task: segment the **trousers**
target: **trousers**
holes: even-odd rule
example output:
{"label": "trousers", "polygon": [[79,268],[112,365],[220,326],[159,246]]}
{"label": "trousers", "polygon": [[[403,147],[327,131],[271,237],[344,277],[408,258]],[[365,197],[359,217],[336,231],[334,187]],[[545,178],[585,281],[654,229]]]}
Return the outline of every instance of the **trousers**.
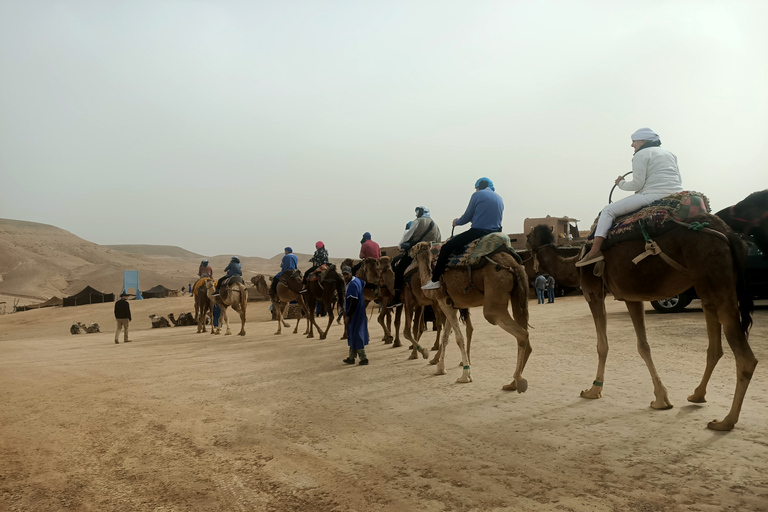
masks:
{"label": "trousers", "polygon": [[597,225],[595,229],[595,236],[597,236],[605,238],[612,225],[615,218],[638,210],[651,203],[669,195],[670,194],[634,194],[634,195],[623,198],[608,205],[600,212]]}
{"label": "trousers", "polygon": [[124,341],[127,341],[129,338],[129,326],[130,320],[126,318],[127,319],[116,319],[117,325],[115,336],[116,343],[118,340],[121,329],[124,329]]}

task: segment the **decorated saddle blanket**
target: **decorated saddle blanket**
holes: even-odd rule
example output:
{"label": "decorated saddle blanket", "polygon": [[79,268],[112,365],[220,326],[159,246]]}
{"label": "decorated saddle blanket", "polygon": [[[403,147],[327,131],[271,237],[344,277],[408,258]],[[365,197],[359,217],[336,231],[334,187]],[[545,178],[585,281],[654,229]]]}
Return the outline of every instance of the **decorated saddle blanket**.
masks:
{"label": "decorated saddle blanket", "polygon": [[[684,222],[700,213],[710,213],[710,206],[707,197],[700,193],[692,191],[683,191],[665,197],[648,205],[640,210],[616,218],[603,245],[603,251],[616,244],[624,241],[643,238],[643,228],[649,236],[658,235],[678,226],[675,221]],[[589,240],[593,239],[599,216],[595,220],[590,230]]]}
{"label": "decorated saddle blanket", "polygon": [[197,296],[198,291],[201,286],[203,286],[203,284],[208,278],[202,277],[194,284],[193,291],[193,296]]}
{"label": "decorated saddle blanket", "polygon": [[[471,267],[473,270],[481,268],[487,263],[486,257],[501,252],[505,252],[513,255],[518,262],[522,264],[522,259],[517,255],[512,247],[508,236],[501,233],[491,233],[472,242],[466,246],[463,252],[452,254],[448,261],[447,268],[464,268]],[[431,249],[431,264],[433,268],[443,243],[433,243]],[[407,276],[415,272],[418,267],[415,260],[406,270],[405,275]]]}
{"label": "decorated saddle blanket", "polygon": [[323,281],[328,272],[329,268],[329,264],[323,264],[314,271],[307,276],[307,281]]}

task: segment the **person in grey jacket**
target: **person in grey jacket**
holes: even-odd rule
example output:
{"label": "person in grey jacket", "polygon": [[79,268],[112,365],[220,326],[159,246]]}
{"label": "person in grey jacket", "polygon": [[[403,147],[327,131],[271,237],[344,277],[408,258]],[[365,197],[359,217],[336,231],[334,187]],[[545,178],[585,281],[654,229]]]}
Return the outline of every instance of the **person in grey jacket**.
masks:
{"label": "person in grey jacket", "polygon": [[547,287],[548,303],[554,303],[555,291],[555,282],[554,278],[550,275],[545,274]]}
{"label": "person in grey jacket", "polygon": [[410,225],[404,234],[398,246],[402,253],[398,260],[393,266],[395,277],[394,289],[395,295],[391,301],[387,305],[388,308],[393,308],[402,304],[401,297],[401,293],[405,285],[404,276],[405,271],[414,259],[409,256],[410,248],[420,242],[439,242],[441,238],[441,234],[438,226],[431,218],[430,210],[424,206],[420,206],[415,208],[416,218]]}
{"label": "person in grey jacket", "polygon": [[534,288],[535,288],[538,300],[538,304],[543,304],[547,286],[547,281],[545,277],[541,273],[537,273],[537,276],[534,281]]}

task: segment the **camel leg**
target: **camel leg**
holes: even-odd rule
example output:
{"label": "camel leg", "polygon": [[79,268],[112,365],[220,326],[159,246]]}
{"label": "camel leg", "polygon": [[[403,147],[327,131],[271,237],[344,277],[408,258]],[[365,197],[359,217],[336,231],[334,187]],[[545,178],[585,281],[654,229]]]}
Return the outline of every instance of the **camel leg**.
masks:
{"label": "camel leg", "polygon": [[[435,316],[435,321],[437,326],[436,339],[435,344],[437,347],[437,349],[433,345],[432,350],[439,350],[438,351],[433,359],[428,362],[431,364],[437,364],[439,360],[439,351],[440,347],[439,340],[443,330],[445,329],[447,322],[445,316],[442,311],[439,307],[433,307],[433,311]],[[462,361],[461,367],[464,366]]]}
{"label": "camel leg", "polygon": [[667,390],[663,384],[652,360],[651,351],[650,346],[647,341],[645,322],[644,302],[626,301],[625,303],[631,317],[636,335],[638,352],[645,362],[651,375],[654,389],[655,400],[651,404],[651,408],[662,410],[670,409],[674,406],[669,399]]}
{"label": "camel leg", "polygon": [[[486,290],[485,295],[485,300],[483,308],[483,314],[487,321],[493,325],[497,325],[516,338],[518,347],[516,367],[512,383],[503,386],[502,389],[509,391],[515,390],[519,393],[526,392],[528,385],[527,380],[522,377],[523,371],[532,350],[530,344],[528,331],[517,322],[509,315],[508,308],[509,299],[503,294],[493,293],[493,290]],[[503,301],[491,300],[495,296],[503,297]],[[469,361],[467,354],[463,354],[467,361]]]}
{"label": "camel leg", "polygon": [[283,319],[283,309],[278,301],[273,299],[272,302],[273,309],[276,313],[277,317],[278,329],[275,335],[281,335],[284,320]]}
{"label": "camel leg", "polygon": [[328,319],[328,323],[326,329],[322,332],[318,327],[318,331],[320,332],[320,339],[323,340],[327,338],[327,335],[333,323],[334,315],[333,307],[331,299],[326,300],[328,301],[324,301],[324,305]]}
{"label": "camel leg", "polygon": [[[308,320],[306,328],[304,334],[308,338],[314,338],[314,327],[315,323],[314,321],[314,317],[316,306],[316,301],[313,296],[312,299],[307,301]],[[322,332],[322,331],[318,326],[318,331]]]}
{"label": "camel leg", "polygon": [[220,307],[221,311],[220,322],[220,326],[218,330],[217,334],[220,333],[220,327],[223,322],[226,326],[226,330],[225,335],[231,335],[230,325],[229,325],[227,313],[227,306],[222,304]]}
{"label": "camel leg", "polygon": [[395,328],[395,335],[392,349],[393,348],[397,348],[402,347],[402,344],[399,335],[403,310],[403,306],[396,306],[394,324]]}
{"label": "camel leg", "polygon": [[444,358],[446,349],[452,329],[450,324],[446,322],[439,350],[435,356],[430,362],[430,364],[437,364],[436,375],[442,375],[446,374]]}
{"label": "camel leg", "polygon": [[[378,315],[377,319],[378,323],[382,326],[384,333],[382,340],[386,344],[392,343],[393,339],[391,335],[391,331],[385,320],[388,312],[388,309],[382,305],[381,310]],[[389,317],[389,322],[391,325],[391,314]]]}
{"label": "camel leg", "polygon": [[402,319],[403,325],[403,337],[411,343],[411,349],[413,349],[415,340],[411,332],[411,324],[413,320],[414,314],[414,307],[412,303],[408,298],[404,302],[404,314]]}
{"label": "camel leg", "polygon": [[[440,300],[439,304],[446,318],[446,333],[443,338],[441,359],[438,365],[438,371],[442,368],[442,372],[444,373],[445,364],[444,360],[445,346],[447,344],[448,334],[451,330],[455,331],[456,341],[460,349],[462,361],[468,361],[465,345],[464,337],[461,332],[461,330],[457,316],[457,310],[447,304],[444,300]],[[462,376],[457,379],[456,383],[468,383],[472,381],[470,366],[467,363],[463,368]]]}
{"label": "camel leg", "polygon": [[723,323],[723,329],[727,340],[734,354],[736,365],[737,382],[731,409],[725,418],[720,421],[714,420],[707,425],[709,429],[720,431],[728,431],[733,429],[738,420],[745,395],[755,368],[758,362],[750,347],[745,333],[741,327],[737,301],[733,300],[726,304],[721,304],[718,311],[718,316]]}
{"label": "camel leg", "polygon": [[606,313],[605,309],[604,298],[602,294],[598,295],[585,291],[589,296],[587,300],[592,314],[596,329],[597,337],[598,367],[596,377],[591,388],[581,392],[580,396],[584,398],[593,399],[601,398],[601,394],[603,387],[605,366],[608,350]]}
{"label": "camel leg", "polygon": [[233,307],[238,313],[240,317],[241,321],[241,329],[239,333],[237,334],[240,336],[245,336],[246,333],[244,328],[246,320],[245,310],[243,309],[238,305],[233,305]]}
{"label": "camel leg", "polygon": [[[472,336],[473,332],[473,326],[471,321],[471,317],[468,310],[465,321],[466,323],[467,351],[467,365],[471,365],[471,356],[470,352]],[[530,349],[527,354],[530,355]],[[527,356],[526,361],[527,363]]]}
{"label": "camel leg", "polygon": [[717,317],[717,311],[715,307],[707,301],[702,301],[702,307],[704,311],[707,329],[708,341],[706,364],[705,372],[700,383],[695,390],[694,393],[687,398],[688,401],[694,403],[705,403],[706,389],[714,369],[720,359],[723,355],[722,344],[722,331],[720,323]]}

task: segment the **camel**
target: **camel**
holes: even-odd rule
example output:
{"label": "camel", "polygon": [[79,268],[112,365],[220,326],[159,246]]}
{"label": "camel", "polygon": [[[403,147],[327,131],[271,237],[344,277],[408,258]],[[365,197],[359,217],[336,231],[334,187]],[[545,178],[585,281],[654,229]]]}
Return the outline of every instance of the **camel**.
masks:
{"label": "camel", "polygon": [[[296,275],[293,280],[288,280],[288,276],[291,271],[287,271],[280,276],[280,280],[277,285],[277,295],[270,295],[270,288],[267,284],[266,276],[262,275],[254,276],[251,281],[260,293],[270,296],[274,310],[277,314],[278,329],[275,335],[280,335],[282,332],[282,326],[289,327],[289,325],[284,319],[284,315],[285,309],[288,303],[295,300],[300,306],[303,312],[307,317],[309,323],[309,312],[300,290],[302,289],[300,272],[298,270],[298,287],[296,284]],[[295,335],[298,331],[298,326],[301,320],[300,316],[293,331]],[[309,327],[308,325],[305,334],[309,333]],[[318,326],[318,331],[322,330]]]}
{"label": "camel", "polygon": [[93,323],[86,325],[80,322],[77,322],[70,327],[70,333],[74,335],[75,334],[80,334],[80,330],[84,333],[100,333],[100,328],[98,323]]}
{"label": "camel", "polygon": [[768,255],[768,189],[762,191],[754,192],[738,203],[722,210],[714,214],[719,217],[733,230],[746,236],[753,236],[756,244],[763,254]]}
{"label": "camel", "polygon": [[[404,337],[412,343],[411,354],[408,359],[417,359],[419,351],[427,360],[430,349],[420,346],[419,342],[424,330],[423,314],[426,306],[432,306],[435,317],[435,322],[437,329],[435,342],[432,350],[438,351],[429,363],[433,365],[438,364],[440,357],[440,337],[445,321],[445,317],[438,303],[427,297],[421,288],[422,284],[421,278],[418,272],[411,276],[411,280],[406,283],[403,293],[404,314],[406,322],[403,332]],[[469,309],[461,309],[460,318],[466,325],[467,351],[467,361],[471,361],[470,356],[471,342],[473,331]],[[413,334],[411,334],[411,325],[413,325]],[[462,360],[459,365],[465,366]],[[396,320],[396,329],[398,322]]]}
{"label": "camel", "polygon": [[708,428],[728,432],[737,422],[748,385],[757,363],[747,340],[751,320],[752,300],[746,291],[743,274],[746,255],[746,244],[718,217],[708,214],[700,214],[688,219],[689,223],[708,223],[708,227],[698,232],[680,226],[655,237],[654,241],[671,263],[663,257],[647,257],[636,264],[631,261],[646,249],[643,239],[621,242],[603,253],[605,257],[602,278],[596,276],[592,265],[576,269],[575,264],[579,256],[564,258],[557,253],[553,235],[547,225],[534,226],[526,241],[545,270],[563,284],[577,283],[581,286],[593,316],[597,333],[598,369],[592,387],[580,393],[583,398],[597,399],[602,396],[608,347],[606,324],[605,297],[607,291],[612,292],[615,299],[625,302],[636,333],[638,351],[648,367],[653,383],[655,399],[651,403],[652,409],[669,409],[673,407],[654,365],[646,335],[643,301],[662,299],[677,294],[694,286],[702,302],[709,340],[706,367],[702,381],[687,401],[695,403],[705,403],[706,387],[713,370],[722,355],[721,328],[734,354],[737,371],[737,383],[731,409],[723,420],[709,422]]}
{"label": "camel", "polygon": [[152,324],[152,328],[159,328],[170,327],[171,323],[164,317],[159,317],[152,313],[149,317]]}
{"label": "camel", "polygon": [[328,324],[324,332],[318,327],[319,336],[321,340],[326,338],[334,319],[333,308],[334,299],[338,298],[339,304],[344,300],[345,284],[343,278],[337,271],[336,266],[331,264],[328,268],[327,272],[321,284],[320,280],[307,281],[307,291],[304,295],[310,317],[308,338],[314,338],[313,326],[317,325],[314,317],[317,301],[321,301],[324,305],[328,318]]}
{"label": "camel", "polygon": [[218,305],[221,311],[221,315],[219,319],[219,327],[212,326],[212,334],[219,334],[222,323],[226,325],[226,330],[225,335],[232,335],[228,321],[227,310],[230,306],[239,314],[241,322],[241,328],[238,334],[240,336],[245,336],[246,332],[244,327],[246,322],[246,313],[248,293],[246,286],[240,276],[235,276],[222,283],[219,295],[214,295],[215,287],[215,283],[213,279],[205,281],[205,287],[206,293],[211,303]]}
{"label": "camel", "polygon": [[[456,332],[456,339],[461,351],[463,365],[463,375],[456,380],[460,383],[472,382],[469,358],[456,314],[456,310],[479,306],[483,306],[483,314],[487,321],[493,325],[498,325],[517,339],[518,353],[516,368],[512,383],[502,386],[502,390],[516,390],[519,394],[527,391],[527,382],[521,375],[532,350],[530,346],[528,328],[528,282],[524,267],[517,262],[511,254],[500,252],[488,257],[492,261],[470,274],[467,270],[456,268],[448,268],[442,278],[442,285],[440,289],[423,291],[424,295],[436,302],[446,319],[436,374],[445,374],[445,350],[448,338],[452,330]],[[426,282],[431,279],[431,242],[420,242],[411,249],[411,257],[417,260],[421,282]],[[508,309],[511,302],[512,317]]]}
{"label": "camel", "polygon": [[174,326],[182,326],[193,325],[197,323],[193,316],[191,312],[187,312],[189,313],[184,313],[180,314],[178,319],[176,319],[173,313],[169,313],[168,318]]}
{"label": "camel", "polygon": [[214,283],[215,288],[215,281],[209,277],[198,279],[194,286],[193,293],[195,301],[194,303],[195,309],[195,317],[198,324],[197,333],[203,333],[207,332],[206,327],[207,320],[209,319],[212,326],[211,328],[213,333],[213,304],[208,296],[206,287],[209,281]]}

